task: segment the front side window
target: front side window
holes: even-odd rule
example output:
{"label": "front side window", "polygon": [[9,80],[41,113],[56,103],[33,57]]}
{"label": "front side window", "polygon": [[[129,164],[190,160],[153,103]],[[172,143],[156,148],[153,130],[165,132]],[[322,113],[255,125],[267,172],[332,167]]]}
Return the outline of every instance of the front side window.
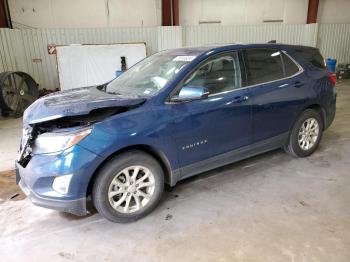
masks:
{"label": "front side window", "polygon": [[167,83],[175,77],[182,68],[193,60],[196,56],[178,55],[173,55],[166,52],[162,52],[151,56],[143,60],[125,72],[120,76],[108,84],[106,88],[106,92],[116,94],[131,96],[151,96],[157,93],[165,87]]}
{"label": "front side window", "polygon": [[253,85],[272,81],[284,78],[284,73],[283,66],[281,58],[281,52],[277,50],[273,49],[249,49],[245,51],[246,57],[246,61],[247,75],[248,85]]}
{"label": "front side window", "polygon": [[237,52],[234,53],[226,54],[215,57],[206,62],[193,72],[184,82],[183,86],[198,86],[207,88],[210,94],[215,94],[224,92],[232,90],[241,87],[241,76],[239,66],[239,62]]}

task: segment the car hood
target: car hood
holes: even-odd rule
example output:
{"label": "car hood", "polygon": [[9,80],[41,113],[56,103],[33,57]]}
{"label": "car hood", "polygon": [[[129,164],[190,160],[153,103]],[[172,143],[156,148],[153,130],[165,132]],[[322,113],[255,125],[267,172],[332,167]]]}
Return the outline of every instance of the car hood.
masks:
{"label": "car hood", "polygon": [[30,125],[53,120],[65,117],[74,116],[85,115],[89,114],[92,110],[104,108],[123,107],[133,107],[142,104],[146,100],[145,98],[133,97],[109,94],[100,90],[96,87],[88,87],[86,88],[80,88],[54,93],[43,97],[34,102],[30,107],[28,107],[24,114],[23,119],[24,124]]}

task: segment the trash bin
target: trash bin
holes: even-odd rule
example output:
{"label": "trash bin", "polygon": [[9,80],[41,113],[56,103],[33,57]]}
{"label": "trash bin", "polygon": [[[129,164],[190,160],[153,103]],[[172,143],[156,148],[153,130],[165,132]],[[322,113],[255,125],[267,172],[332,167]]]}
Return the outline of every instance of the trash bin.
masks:
{"label": "trash bin", "polygon": [[336,69],[336,65],[337,61],[336,59],[328,58],[326,62],[327,64],[328,69],[334,73],[335,73]]}
{"label": "trash bin", "polygon": [[116,71],[115,72],[115,77],[118,78],[123,72],[124,71],[118,70]]}

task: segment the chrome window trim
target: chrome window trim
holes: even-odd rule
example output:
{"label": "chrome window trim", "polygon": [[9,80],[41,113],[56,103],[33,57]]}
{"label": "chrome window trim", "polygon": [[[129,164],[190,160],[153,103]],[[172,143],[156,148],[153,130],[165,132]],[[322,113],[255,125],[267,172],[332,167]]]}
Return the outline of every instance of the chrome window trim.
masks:
{"label": "chrome window trim", "polygon": [[[284,53],[289,59],[291,59],[294,64],[298,67],[299,71],[294,74],[290,76],[278,79],[260,83],[243,87],[226,91],[209,95],[208,97],[213,97],[233,92],[258,86],[273,83],[278,81],[285,80],[292,78],[304,72],[304,68],[293,58],[284,50],[281,49],[280,51]],[[238,51],[254,49],[255,48],[247,48],[249,49],[245,49],[233,50],[234,51]],[[165,102],[165,104],[178,104],[180,103],[172,102]],[[181,104],[183,103],[194,102],[192,101],[183,101],[185,102],[181,102]],[[267,49],[269,48],[264,48]]]}
{"label": "chrome window trim", "polygon": [[279,50],[282,52],[289,58],[293,61],[296,66],[298,67],[299,71],[294,74],[290,76],[278,79],[260,83],[243,87],[227,91],[214,94],[207,96],[210,97],[211,97],[228,93],[241,90],[243,89],[255,87],[261,85],[269,84],[275,82],[292,78],[304,72],[304,70],[302,66],[284,50]]}
{"label": "chrome window trim", "polygon": [[[166,99],[165,104],[181,104],[190,102],[194,102],[192,101],[175,102],[171,102],[170,100],[174,91],[175,91],[184,80],[193,73],[199,68],[214,57],[217,56],[224,56],[225,54],[236,53],[238,54],[241,49],[236,49],[238,50],[229,50],[220,52],[212,56],[207,57],[207,58],[202,61],[190,72],[182,79],[170,93]],[[234,90],[236,90],[238,89],[233,89],[233,90],[225,91],[226,92],[231,92]],[[242,84],[242,80],[241,78],[241,82]],[[209,94],[208,98],[210,96]],[[209,52],[211,52],[210,50]],[[217,92],[216,94],[218,94]],[[168,100],[170,101],[167,101]]]}

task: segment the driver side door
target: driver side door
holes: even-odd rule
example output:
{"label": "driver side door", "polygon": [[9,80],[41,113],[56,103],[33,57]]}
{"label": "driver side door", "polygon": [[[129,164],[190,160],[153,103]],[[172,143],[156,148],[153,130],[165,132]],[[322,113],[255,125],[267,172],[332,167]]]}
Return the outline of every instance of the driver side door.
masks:
{"label": "driver side door", "polygon": [[211,57],[204,62],[198,67],[186,78],[182,82],[178,90],[185,86],[198,86],[206,88],[209,92],[209,96],[203,99],[178,103],[173,103],[169,104],[174,115],[173,131],[180,166],[182,171],[181,178],[210,169],[206,167],[208,165],[212,168],[222,165],[223,161],[227,161],[228,152],[232,152],[252,142],[252,130],[250,96],[249,89],[242,87],[242,80],[240,66],[240,61],[238,52],[225,52],[225,53]]}

